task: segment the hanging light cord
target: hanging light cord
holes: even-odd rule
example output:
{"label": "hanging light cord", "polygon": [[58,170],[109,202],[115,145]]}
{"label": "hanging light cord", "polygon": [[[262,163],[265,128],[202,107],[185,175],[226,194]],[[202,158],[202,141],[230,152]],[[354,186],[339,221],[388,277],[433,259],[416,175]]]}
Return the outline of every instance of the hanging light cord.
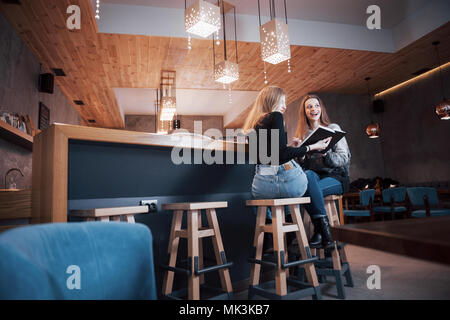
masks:
{"label": "hanging light cord", "polygon": [[[367,81],[368,96],[369,100],[369,110],[370,108],[371,98],[370,91],[370,87],[369,82],[371,79],[372,78],[368,77],[364,79]],[[372,116],[371,117],[371,123],[374,123]]]}
{"label": "hanging light cord", "polygon": [[261,20],[260,5],[260,0],[258,0],[258,10],[259,22],[260,28],[262,24],[261,25]]}
{"label": "hanging light cord", "polygon": [[439,42],[432,43],[435,45],[436,51],[438,62],[438,63],[440,74],[441,87],[443,95],[444,101],[446,100],[444,88],[443,76],[442,72],[442,68],[440,60],[439,50],[438,48]]}
{"label": "hanging light cord", "polygon": [[285,15],[286,24],[288,24],[287,11],[286,0],[284,0]]}
{"label": "hanging light cord", "polygon": [[224,60],[227,60],[226,42],[226,35],[225,14],[224,5],[224,1],[222,0],[222,10],[223,24],[223,28],[224,44]]}
{"label": "hanging light cord", "polygon": [[236,7],[234,7],[234,16],[235,38],[236,54],[236,63],[239,64],[238,53],[238,47],[237,36],[237,32],[236,15]]}

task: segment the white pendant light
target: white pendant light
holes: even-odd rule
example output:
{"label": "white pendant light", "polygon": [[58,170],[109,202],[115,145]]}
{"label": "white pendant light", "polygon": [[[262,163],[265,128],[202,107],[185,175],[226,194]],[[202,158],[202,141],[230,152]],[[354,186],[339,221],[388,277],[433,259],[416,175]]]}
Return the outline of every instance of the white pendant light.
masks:
{"label": "white pendant light", "polygon": [[187,33],[199,36],[204,38],[208,37],[212,34],[218,32],[221,26],[220,17],[220,8],[212,3],[207,2],[203,0],[197,0],[194,4],[185,10],[185,29]]}
{"label": "white pendant light", "polygon": [[215,41],[213,35],[213,48],[214,70],[214,77],[215,81],[224,84],[229,84],[234,82],[239,79],[238,52],[237,41],[236,18],[236,11],[233,5],[234,15],[234,24],[236,59],[236,63],[227,60],[227,50],[225,14],[225,3],[223,0],[221,4],[222,16],[223,20],[224,54],[224,61],[220,62],[216,64],[215,59]]}
{"label": "white pendant light", "polygon": [[[258,7],[260,26],[261,56],[263,61],[273,64],[278,64],[291,58],[289,31],[287,21],[287,16],[286,1],[284,1],[285,15],[285,22],[275,17],[275,5],[274,0],[269,0],[270,12],[271,20],[263,25],[261,25],[260,6],[259,0],[258,1]],[[288,72],[290,72],[290,63],[288,60]]]}

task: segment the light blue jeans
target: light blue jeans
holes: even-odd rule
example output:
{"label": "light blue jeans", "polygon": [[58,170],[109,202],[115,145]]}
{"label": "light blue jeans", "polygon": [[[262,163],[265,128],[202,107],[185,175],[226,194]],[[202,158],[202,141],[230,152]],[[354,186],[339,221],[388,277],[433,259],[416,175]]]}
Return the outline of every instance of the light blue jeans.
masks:
{"label": "light blue jeans", "polygon": [[[271,166],[267,165],[257,165],[255,169],[255,174],[252,186],[252,195],[254,199],[269,199],[292,198],[302,197],[305,193],[307,189],[308,180],[302,168],[294,161],[289,161],[293,166],[291,170],[286,170],[283,165],[275,167],[273,174],[267,174],[271,172],[263,172],[266,171],[270,171]],[[272,216],[270,208],[268,208],[267,218],[272,220]],[[286,208],[285,213],[289,212],[288,208]]]}

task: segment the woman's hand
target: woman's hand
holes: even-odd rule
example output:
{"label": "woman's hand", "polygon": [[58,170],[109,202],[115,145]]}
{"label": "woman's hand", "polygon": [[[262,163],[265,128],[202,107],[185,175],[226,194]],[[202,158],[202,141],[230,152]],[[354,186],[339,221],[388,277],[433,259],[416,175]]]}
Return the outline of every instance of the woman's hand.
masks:
{"label": "woman's hand", "polygon": [[328,146],[331,141],[332,137],[329,137],[314,144],[309,146],[310,147],[310,151],[320,151],[318,152],[325,150]]}
{"label": "woman's hand", "polygon": [[291,146],[296,148],[300,146],[303,140],[299,139],[300,138],[293,137],[293,139],[291,145]]}

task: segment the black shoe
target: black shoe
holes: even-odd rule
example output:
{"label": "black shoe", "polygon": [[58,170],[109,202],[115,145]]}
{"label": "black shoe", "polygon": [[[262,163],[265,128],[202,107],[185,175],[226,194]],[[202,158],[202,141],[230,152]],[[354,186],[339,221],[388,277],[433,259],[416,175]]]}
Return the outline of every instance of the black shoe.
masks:
{"label": "black shoe", "polygon": [[331,235],[330,226],[329,221],[327,216],[320,218],[320,231],[322,238],[322,248],[327,249],[333,248],[334,246],[334,242]]}
{"label": "black shoe", "polygon": [[328,249],[334,247],[334,242],[331,236],[329,221],[327,216],[318,218],[312,219],[314,225],[314,229],[315,233],[312,238],[310,242],[310,248],[319,248]]}
{"label": "black shoe", "polygon": [[322,246],[322,237],[320,231],[320,225],[319,219],[311,219],[312,222],[314,226],[314,233],[312,237],[309,241],[309,244],[311,248],[321,248]]}

